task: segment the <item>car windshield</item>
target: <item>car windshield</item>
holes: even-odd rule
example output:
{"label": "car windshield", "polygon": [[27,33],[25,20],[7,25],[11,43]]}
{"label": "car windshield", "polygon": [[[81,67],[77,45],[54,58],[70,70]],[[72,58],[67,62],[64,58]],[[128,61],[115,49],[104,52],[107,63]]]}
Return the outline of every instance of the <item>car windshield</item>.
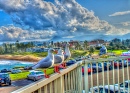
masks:
{"label": "car windshield", "polygon": [[43,72],[36,72],[36,74],[43,74]]}
{"label": "car windshield", "polygon": [[35,75],[35,72],[31,72],[30,75]]}
{"label": "car windshield", "polygon": [[0,78],[6,77],[10,76],[7,74],[0,74]]}
{"label": "car windshield", "polygon": [[[103,65],[101,63],[97,63],[99,64],[97,65],[101,67]],[[93,63],[92,66],[96,66],[96,63]]]}
{"label": "car windshield", "polygon": [[30,75],[41,74],[43,74],[43,72],[31,72]]}

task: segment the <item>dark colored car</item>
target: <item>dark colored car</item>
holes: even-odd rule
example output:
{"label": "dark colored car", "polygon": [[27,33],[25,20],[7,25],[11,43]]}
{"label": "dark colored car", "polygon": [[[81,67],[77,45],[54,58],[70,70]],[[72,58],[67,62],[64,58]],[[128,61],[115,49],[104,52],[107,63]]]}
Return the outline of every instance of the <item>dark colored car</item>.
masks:
{"label": "dark colored car", "polygon": [[104,70],[109,70],[107,69],[112,70],[113,68],[113,67],[111,63],[112,62],[104,62]]}
{"label": "dark colored car", "polygon": [[[98,72],[102,72],[102,64],[100,63],[98,63],[98,68],[97,70],[97,66],[96,63],[92,63],[92,69],[95,74],[97,71],[98,70]],[[88,66],[89,67],[91,68],[91,65],[89,63]]]}
{"label": "dark colored car", "polygon": [[69,66],[77,62],[75,61],[77,60],[71,60],[65,63],[67,64],[65,65]]}
{"label": "dark colored car", "polygon": [[4,73],[8,72],[8,70],[6,69],[2,69],[1,72]]}
{"label": "dark colored car", "polygon": [[11,85],[11,81],[10,77],[8,73],[0,73],[0,87],[2,84]]}

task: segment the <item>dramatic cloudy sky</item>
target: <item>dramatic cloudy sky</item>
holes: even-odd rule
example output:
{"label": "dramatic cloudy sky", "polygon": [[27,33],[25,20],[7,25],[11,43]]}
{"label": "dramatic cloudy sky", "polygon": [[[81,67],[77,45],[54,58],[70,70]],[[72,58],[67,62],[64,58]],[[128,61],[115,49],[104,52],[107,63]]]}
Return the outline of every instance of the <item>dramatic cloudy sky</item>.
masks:
{"label": "dramatic cloudy sky", "polygon": [[72,38],[78,36],[87,35],[85,36],[92,35],[96,35],[98,36],[103,35],[116,36],[128,34],[130,33],[130,0],[0,0],[0,41],[7,41],[26,40],[43,39],[47,39],[55,37]]}

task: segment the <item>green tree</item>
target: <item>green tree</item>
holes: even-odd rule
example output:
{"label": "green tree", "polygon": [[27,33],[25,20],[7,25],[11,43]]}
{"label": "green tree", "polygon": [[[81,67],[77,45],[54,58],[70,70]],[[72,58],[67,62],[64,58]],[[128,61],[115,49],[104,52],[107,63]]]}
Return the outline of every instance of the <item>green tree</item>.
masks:
{"label": "green tree", "polygon": [[87,50],[88,45],[88,41],[86,39],[84,42],[84,46],[83,44],[85,50]]}
{"label": "green tree", "polygon": [[4,50],[2,46],[0,46],[0,54],[4,54]]}
{"label": "green tree", "polygon": [[92,55],[94,53],[95,49],[95,48],[91,46],[89,49],[89,54]]}

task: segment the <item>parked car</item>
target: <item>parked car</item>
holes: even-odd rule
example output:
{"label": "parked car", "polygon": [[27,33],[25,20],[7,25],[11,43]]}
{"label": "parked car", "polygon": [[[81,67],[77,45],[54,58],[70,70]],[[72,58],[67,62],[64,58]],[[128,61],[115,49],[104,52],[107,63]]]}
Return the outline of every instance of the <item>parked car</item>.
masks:
{"label": "parked car", "polygon": [[[97,67],[96,63],[92,63],[92,69],[95,74],[97,71],[100,72],[102,71],[102,64],[100,63],[98,63],[98,70]],[[91,68],[91,65],[89,63],[88,66],[89,67]]]}
{"label": "parked car", "polygon": [[40,79],[44,78],[44,73],[42,71],[38,71],[32,70],[34,71],[30,71],[30,73],[27,77],[27,79],[29,79],[35,81],[39,80]]}
{"label": "parked car", "polygon": [[121,91],[119,92],[121,93],[129,93],[127,91],[123,91],[123,88],[120,88],[120,89],[117,87],[119,86],[109,85],[105,85],[104,87],[102,86],[98,86],[100,87],[96,86],[92,88],[90,88],[90,93],[118,93],[118,89]]}
{"label": "parked car", "polygon": [[2,68],[1,73],[5,73],[9,71],[7,69],[3,69]]}
{"label": "parked car", "polygon": [[103,89],[103,86],[96,86],[94,87],[89,89],[90,93],[93,93],[91,92],[96,93],[102,93]]}
{"label": "parked car", "polygon": [[111,62],[104,62],[104,70],[109,70],[107,69],[112,70],[113,66],[112,66]]}
{"label": "parked car", "polygon": [[114,66],[115,68],[120,67],[118,68],[122,67],[122,62],[120,60],[119,62],[117,61],[114,62]]}
{"label": "parked car", "polygon": [[11,72],[13,74],[20,73],[23,72],[19,69],[12,69]]}
{"label": "parked car", "polygon": [[78,61],[82,61],[82,59],[81,58],[77,58],[74,60]]}
{"label": "parked car", "polygon": [[31,70],[32,68],[32,66],[26,66],[25,65],[24,70]]}
{"label": "parked car", "polygon": [[[125,82],[124,80],[124,84],[122,83],[119,84],[119,85],[121,88],[125,88],[125,90],[128,90],[128,85],[130,89],[130,80],[126,80]],[[118,86],[118,84],[115,84],[115,86]],[[124,85],[125,85],[125,86],[124,87]]]}
{"label": "parked car", "polygon": [[77,62],[75,61],[77,60],[68,60],[70,61],[66,62],[66,65],[69,66]]}
{"label": "parked car", "polygon": [[9,85],[11,85],[11,81],[10,77],[8,73],[0,73],[0,86],[4,84]]}
{"label": "parked car", "polygon": [[112,85],[105,85],[104,89],[105,87],[105,93],[119,93],[118,90],[121,90],[120,91],[120,93],[128,93],[126,92],[128,91],[123,91],[123,88],[121,88],[119,89],[118,86]]}
{"label": "parked car", "polygon": [[[92,74],[90,73],[93,72],[89,66],[88,68],[88,74]],[[84,76],[84,66],[82,66],[82,73]]]}

